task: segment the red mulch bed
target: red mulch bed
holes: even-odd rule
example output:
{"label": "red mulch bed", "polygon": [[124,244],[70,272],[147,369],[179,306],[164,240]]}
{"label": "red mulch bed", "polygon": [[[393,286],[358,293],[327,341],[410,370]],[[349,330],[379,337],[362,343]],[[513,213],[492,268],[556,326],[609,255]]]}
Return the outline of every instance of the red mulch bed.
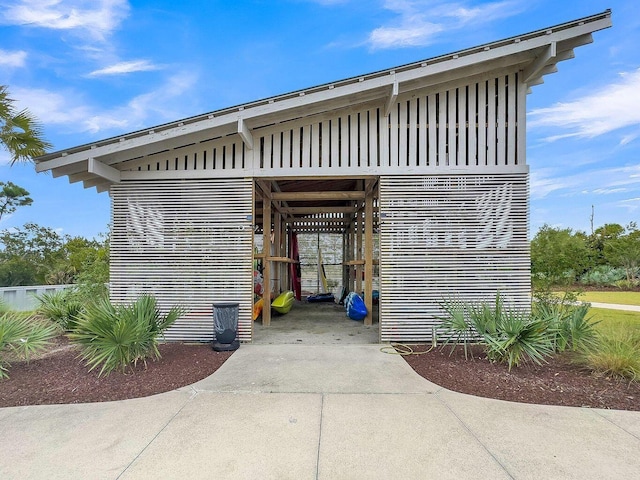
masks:
{"label": "red mulch bed", "polygon": [[[458,346],[450,356],[451,347],[442,348],[439,347],[425,354],[405,356],[405,359],[418,374],[436,384],[450,390],[478,396],[525,403],[572,406],[640,411],[640,383],[623,381],[606,376],[592,374],[571,363],[568,355],[558,355],[549,359],[547,364],[541,366],[531,363],[513,368],[510,373],[505,364],[491,363],[484,355],[480,346],[471,346],[473,359],[465,359],[464,350]],[[415,351],[426,351],[430,346],[413,346]]]}
{"label": "red mulch bed", "polygon": [[[47,404],[99,402],[141,397],[161,393],[192,384],[214,373],[232,353],[214,352],[209,345],[173,343],[160,345],[161,360],[147,362],[126,373],[115,372],[99,378],[97,372],[90,372],[77,357],[77,351],[61,336],[43,357],[29,363],[14,361],[9,371],[10,379],[0,380],[0,407]],[[543,366],[528,364],[508,371],[506,365],[490,363],[482,354],[482,349],[474,345],[472,349],[473,359],[465,360],[462,349],[458,349],[450,356],[450,347],[436,349],[424,354],[403,357],[416,372],[425,378],[447,389],[479,396],[519,402],[553,405],[579,406],[640,411],[640,384],[620,381],[604,376],[593,375],[571,364],[566,356],[556,356]],[[415,351],[425,351],[429,346],[414,346]]]}
{"label": "red mulch bed", "polygon": [[9,369],[10,379],[0,380],[0,407],[48,404],[100,402],[142,397],[165,392],[191,384],[208,376],[217,370],[231,354],[230,352],[215,352],[208,344],[193,344],[173,343],[163,344],[158,347],[162,357],[159,361],[147,361],[146,366],[141,362],[133,369],[125,373],[113,372],[106,376],[98,377],[98,371],[89,372],[87,367],[78,358],[78,353],[64,337],[59,337],[48,353],[42,358],[27,363],[14,361]]}

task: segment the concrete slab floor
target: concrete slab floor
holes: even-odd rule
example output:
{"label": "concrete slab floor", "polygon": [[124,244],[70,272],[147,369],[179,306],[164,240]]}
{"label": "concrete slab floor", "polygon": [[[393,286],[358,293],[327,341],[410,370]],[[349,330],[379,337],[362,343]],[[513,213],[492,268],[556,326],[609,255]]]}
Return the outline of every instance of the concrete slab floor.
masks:
{"label": "concrete slab floor", "polygon": [[335,303],[308,303],[304,301],[296,301],[290,312],[284,315],[272,314],[271,325],[267,327],[263,326],[260,318],[254,323],[253,344],[304,344],[313,345],[354,344],[374,344],[379,343],[379,334],[378,311],[377,304],[373,310],[373,326],[365,326],[362,321],[354,321],[347,317],[344,307]]}

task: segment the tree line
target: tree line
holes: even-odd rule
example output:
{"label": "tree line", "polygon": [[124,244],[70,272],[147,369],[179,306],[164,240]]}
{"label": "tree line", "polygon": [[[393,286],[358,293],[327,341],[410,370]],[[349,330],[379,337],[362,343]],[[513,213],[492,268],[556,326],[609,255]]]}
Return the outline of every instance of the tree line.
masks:
{"label": "tree line", "polygon": [[618,224],[606,224],[594,230],[591,234],[566,228],[556,228],[546,225],[540,228],[531,242],[532,279],[534,286],[543,287],[577,284],[599,286],[615,286],[626,290],[640,287],[640,231],[633,221],[625,227]]}

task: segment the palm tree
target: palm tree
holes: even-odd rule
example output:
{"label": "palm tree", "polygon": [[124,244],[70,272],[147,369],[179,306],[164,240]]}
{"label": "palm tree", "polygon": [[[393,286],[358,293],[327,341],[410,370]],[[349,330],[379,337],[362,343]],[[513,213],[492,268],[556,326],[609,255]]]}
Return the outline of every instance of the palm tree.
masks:
{"label": "palm tree", "polygon": [[0,85],[0,144],[6,148],[11,156],[11,166],[17,162],[26,162],[33,161],[33,158],[44,154],[51,144],[44,140],[41,126],[35,118],[26,109],[16,112],[13,106],[14,100],[10,98],[7,87]]}

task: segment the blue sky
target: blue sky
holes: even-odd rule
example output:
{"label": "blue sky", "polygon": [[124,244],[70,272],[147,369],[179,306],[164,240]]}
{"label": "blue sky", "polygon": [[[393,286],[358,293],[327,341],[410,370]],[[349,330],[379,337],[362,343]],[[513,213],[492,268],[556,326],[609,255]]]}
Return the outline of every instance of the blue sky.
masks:
{"label": "blue sky", "polygon": [[[594,34],[595,43],[576,49],[576,58],[559,64],[559,72],[546,77],[528,97],[528,161],[531,171],[531,235],[543,224],[589,231],[593,205],[595,227],[608,223],[626,224],[638,220],[640,207],[640,8],[635,0],[505,0],[501,1],[461,0],[322,0],[254,1],[0,0],[0,84],[9,86],[11,96],[40,119],[48,140],[59,150],[237,104],[424,59],[613,9],[613,28]],[[110,213],[109,195],[45,174],[36,174],[32,165],[8,167],[6,152],[0,150],[0,180],[14,182],[29,190],[35,202],[0,221],[0,229],[33,222],[56,229],[62,233],[92,237],[107,231]]]}

